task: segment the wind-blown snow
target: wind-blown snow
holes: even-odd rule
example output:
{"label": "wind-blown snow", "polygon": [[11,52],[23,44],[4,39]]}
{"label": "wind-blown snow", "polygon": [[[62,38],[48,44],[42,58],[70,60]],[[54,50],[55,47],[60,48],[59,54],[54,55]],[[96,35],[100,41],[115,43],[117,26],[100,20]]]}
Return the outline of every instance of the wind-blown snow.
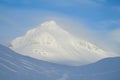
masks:
{"label": "wind-blown snow", "polygon": [[54,21],[48,21],[35,28],[28,31],[27,32],[24,36],[20,37],[17,38],[12,41],[10,45],[10,48],[19,53],[23,55],[29,56],[35,58],[42,60],[48,61],[50,62],[63,64],[74,65],[80,65],[92,63],[97,61],[103,58],[109,57],[112,56],[103,50],[97,47],[97,46],[90,43],[86,41],[80,39],[72,35],[68,32],[63,29]]}

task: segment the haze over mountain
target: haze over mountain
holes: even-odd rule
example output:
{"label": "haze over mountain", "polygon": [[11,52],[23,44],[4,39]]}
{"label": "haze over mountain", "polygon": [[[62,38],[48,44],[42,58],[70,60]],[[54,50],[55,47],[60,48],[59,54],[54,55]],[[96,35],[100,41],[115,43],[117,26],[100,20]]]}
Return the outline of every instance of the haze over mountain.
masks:
{"label": "haze over mountain", "polygon": [[92,63],[104,58],[110,57],[114,56],[93,44],[89,42],[83,40],[74,36],[65,30],[60,27],[55,21],[48,21],[46,22],[45,22],[39,26],[33,29],[27,31],[25,35],[17,38],[12,41],[10,45],[10,48],[16,52],[20,54],[32,57],[37,59],[51,62],[56,63],[71,65],[82,65]]}

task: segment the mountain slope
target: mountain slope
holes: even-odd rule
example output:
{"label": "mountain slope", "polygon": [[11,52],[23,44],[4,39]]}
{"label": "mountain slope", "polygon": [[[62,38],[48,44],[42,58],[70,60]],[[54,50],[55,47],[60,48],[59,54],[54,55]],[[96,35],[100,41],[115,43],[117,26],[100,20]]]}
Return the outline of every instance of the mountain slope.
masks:
{"label": "mountain slope", "polygon": [[120,57],[108,58],[101,60],[95,63],[83,66],[68,66],[57,64],[51,63],[44,61],[38,60],[25,56],[18,54],[8,48],[1,45],[0,46],[0,80],[120,80],[120,75],[119,77],[120,71]]}
{"label": "mountain slope", "polygon": [[94,45],[86,41],[80,39],[72,35],[68,32],[63,29],[54,21],[48,21],[35,28],[28,31],[27,32],[24,36],[16,38],[16,39],[11,42],[10,48],[17,52],[18,53],[35,58],[42,60],[48,61],[50,62],[63,64],[74,65],[82,65],[92,63],[104,58],[114,56],[109,54],[108,53]]}
{"label": "mountain slope", "polygon": [[[46,62],[30,58],[31,57],[23,56],[18,54],[13,51],[12,51],[6,47],[0,45],[0,80],[2,79],[3,80],[21,80],[22,77],[22,80],[38,80],[36,79],[43,80],[54,80],[60,77],[61,75],[59,74],[62,74],[60,70],[59,69],[55,69],[61,67],[61,64],[59,67],[59,65]],[[62,71],[64,70],[64,66],[62,69],[63,69]]]}

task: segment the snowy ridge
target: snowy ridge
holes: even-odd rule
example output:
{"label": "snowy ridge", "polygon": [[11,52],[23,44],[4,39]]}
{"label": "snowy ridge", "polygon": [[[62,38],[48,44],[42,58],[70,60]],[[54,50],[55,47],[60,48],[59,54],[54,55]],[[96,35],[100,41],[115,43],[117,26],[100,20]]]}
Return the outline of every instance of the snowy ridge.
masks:
{"label": "snowy ridge", "polygon": [[20,37],[17,38],[12,41],[10,45],[10,48],[19,53],[25,55],[42,60],[43,60],[56,63],[72,65],[80,65],[92,63],[97,61],[103,58],[109,57],[113,56],[103,50],[97,47],[97,46],[90,43],[86,41],[80,39],[72,35],[68,32],[63,29],[54,21],[48,21],[35,28],[28,31],[27,32],[24,36]]}
{"label": "snowy ridge", "polygon": [[[71,80],[105,80],[120,80],[120,75],[119,77],[120,71],[120,57],[109,58],[103,59],[95,63],[83,66],[69,66],[57,64],[52,63],[45,61],[39,60],[25,56],[16,53],[10,49],[4,46],[0,45],[0,79],[3,80],[39,80],[66,80],[64,79]],[[12,56],[8,56],[8,54],[10,55]]]}

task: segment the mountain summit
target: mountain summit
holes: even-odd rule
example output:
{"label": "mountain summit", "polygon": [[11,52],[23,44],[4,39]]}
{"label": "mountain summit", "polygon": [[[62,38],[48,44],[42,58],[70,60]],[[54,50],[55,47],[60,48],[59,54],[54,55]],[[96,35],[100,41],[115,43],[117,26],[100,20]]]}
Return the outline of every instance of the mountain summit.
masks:
{"label": "mountain summit", "polygon": [[24,36],[19,37],[13,40],[10,45],[10,48],[19,53],[23,55],[29,56],[35,58],[42,60],[48,61],[50,62],[63,64],[72,65],[82,65],[92,63],[97,61],[103,58],[109,57],[112,56],[108,54],[108,53],[94,45],[86,41],[80,39],[72,35],[68,32],[63,29],[54,21],[48,21],[46,22],[45,22],[39,26],[35,28],[28,31],[27,32]]}

